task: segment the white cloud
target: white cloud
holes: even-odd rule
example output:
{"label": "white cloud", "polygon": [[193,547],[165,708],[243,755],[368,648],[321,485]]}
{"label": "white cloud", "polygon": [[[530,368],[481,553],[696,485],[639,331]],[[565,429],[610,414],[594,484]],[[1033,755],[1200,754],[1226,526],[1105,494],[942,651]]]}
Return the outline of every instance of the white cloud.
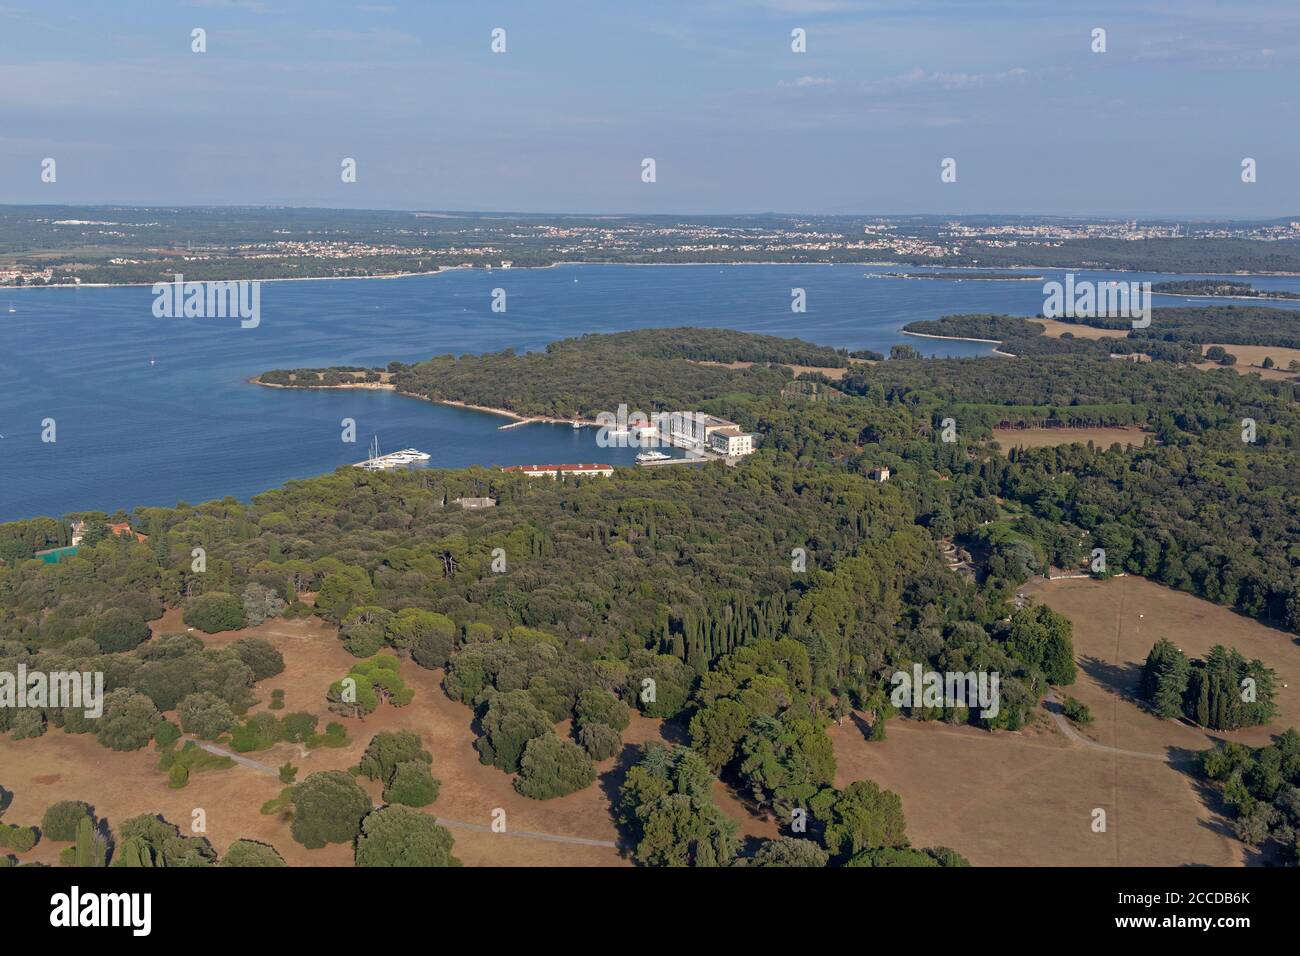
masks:
{"label": "white cloud", "polygon": [[1026,68],[1016,67],[1006,71],[987,73],[966,73],[939,71],[928,72],[918,67],[895,76],[865,83],[862,89],[873,92],[898,91],[930,88],[934,89],[953,90],[980,88],[1017,79],[1030,73]]}
{"label": "white cloud", "polygon": [[806,88],[836,85],[837,81],[831,78],[805,75],[793,80],[779,80],[777,86],[784,88]]}
{"label": "white cloud", "polygon": [[240,9],[248,12],[260,14],[268,12],[268,7],[260,0],[191,0],[191,6],[201,7],[231,9]]}

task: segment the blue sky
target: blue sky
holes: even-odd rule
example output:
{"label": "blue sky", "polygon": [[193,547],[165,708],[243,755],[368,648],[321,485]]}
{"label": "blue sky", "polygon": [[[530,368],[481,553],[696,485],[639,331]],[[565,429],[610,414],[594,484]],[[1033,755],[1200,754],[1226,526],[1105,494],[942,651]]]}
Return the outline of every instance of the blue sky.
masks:
{"label": "blue sky", "polygon": [[[1068,0],[770,0],[454,2],[292,0],[0,1],[0,203],[262,204],[560,212],[1030,213],[1268,217],[1300,213],[1300,4],[1292,0],[1075,3]],[[1239,163],[1248,156],[1258,160],[1258,182],[1242,184]],[[207,29],[208,53],[190,53],[190,30]],[[957,158],[958,182],[940,183],[939,162]],[[358,182],[339,181],[344,156],[358,161]],[[58,182],[40,182],[40,161],[57,159]],[[1092,28],[1107,29],[1107,53],[1090,52]],[[506,29],[507,53],[490,53],[490,31]],[[641,158],[657,161],[657,183],[641,183]],[[808,52],[791,52],[790,32],[806,29]]]}

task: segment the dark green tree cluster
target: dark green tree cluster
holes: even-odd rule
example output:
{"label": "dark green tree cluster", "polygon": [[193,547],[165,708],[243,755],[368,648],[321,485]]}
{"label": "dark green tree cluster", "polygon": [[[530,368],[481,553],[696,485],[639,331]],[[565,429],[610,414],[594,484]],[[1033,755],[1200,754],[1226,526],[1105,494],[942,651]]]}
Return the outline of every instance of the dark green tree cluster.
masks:
{"label": "dark green tree cluster", "polygon": [[1139,686],[1139,693],[1156,715],[1164,719],[1182,716],[1202,727],[1217,730],[1233,730],[1267,723],[1276,713],[1274,672],[1257,659],[1248,661],[1236,650],[1216,644],[1203,659],[1189,658],[1168,640],[1162,638],[1151,650],[1144,665]]}
{"label": "dark green tree cluster", "polygon": [[398,658],[390,654],[380,654],[370,659],[353,665],[347,676],[331,684],[326,695],[328,706],[332,712],[348,716],[363,716],[372,712],[385,700],[395,707],[406,706],[414,697],[414,690],[406,685],[399,673],[400,663]]}
{"label": "dark green tree cluster", "polygon": [[411,731],[395,732],[383,732],[374,736],[362,757],[358,770],[361,775],[383,783],[383,797],[389,803],[417,807],[426,807],[436,800],[441,783],[431,775],[432,755],[422,747],[419,737]]}
{"label": "dark green tree cluster", "polygon": [[585,750],[569,740],[563,739],[552,732],[548,732],[527,741],[520,762],[519,774],[514,782],[515,789],[523,795],[540,800],[563,796],[585,788],[595,781],[596,775],[591,758]]}
{"label": "dark green tree cluster", "polygon": [[355,848],[355,865],[363,867],[454,867],[462,865],[452,854],[454,840],[450,831],[440,825],[430,815],[401,806],[388,806],[369,813],[363,820]]}
{"label": "dark green tree cluster", "polygon": [[1281,861],[1291,866],[1300,865],[1300,734],[1293,728],[1279,735],[1267,747],[1255,748],[1232,742],[1202,752],[1199,756],[1199,771],[1221,788],[1223,799],[1232,812],[1234,832],[1239,839],[1253,846],[1273,849]]}
{"label": "dark green tree cluster", "polygon": [[736,824],[718,808],[712,797],[713,774],[707,763],[689,747],[670,748],[653,742],[646,745],[642,758],[629,769],[616,808],[617,818],[633,849],[634,858],[645,866],[724,866],[733,863],[739,848]]}

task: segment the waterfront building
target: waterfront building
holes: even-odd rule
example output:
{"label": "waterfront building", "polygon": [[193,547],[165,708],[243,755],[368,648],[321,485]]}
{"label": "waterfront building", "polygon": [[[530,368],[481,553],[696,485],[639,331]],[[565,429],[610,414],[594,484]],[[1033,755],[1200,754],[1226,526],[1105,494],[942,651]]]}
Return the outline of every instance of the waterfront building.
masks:
{"label": "waterfront building", "polygon": [[711,450],[730,458],[745,456],[753,452],[753,435],[740,431],[736,426],[714,429],[709,434],[709,445]]}

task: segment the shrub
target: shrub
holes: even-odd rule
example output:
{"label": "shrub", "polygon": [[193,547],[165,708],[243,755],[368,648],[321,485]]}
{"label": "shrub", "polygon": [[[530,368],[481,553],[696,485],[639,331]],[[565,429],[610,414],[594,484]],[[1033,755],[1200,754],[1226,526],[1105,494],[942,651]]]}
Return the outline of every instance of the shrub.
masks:
{"label": "shrub", "polygon": [[240,838],[232,843],[218,865],[225,867],[283,867],[287,865],[279,854],[273,847],[263,843]]}
{"label": "shrub", "polygon": [[389,803],[406,805],[412,807],[424,807],[436,801],[440,788],[440,782],[431,775],[429,764],[423,760],[418,759],[403,762],[397,765],[383,792],[384,799]]}
{"label": "shrub", "polygon": [[55,802],[46,810],[40,828],[47,839],[59,841],[70,841],[76,839],[78,823],[85,818],[93,818],[91,808],[86,802],[71,800]]}
{"label": "shrub", "polygon": [[389,806],[373,812],[365,817],[355,849],[355,865],[363,867],[430,867],[461,866],[460,862],[452,855],[454,840],[450,831],[439,825],[433,817],[418,811],[399,806]]}
{"label": "shrub", "polygon": [[253,671],[254,679],[258,681],[280,674],[284,669],[284,660],[282,654],[264,639],[253,637],[242,639],[232,644],[231,648],[246,665]]}
{"label": "shrub", "polygon": [[235,725],[236,718],[229,704],[214,694],[206,692],[199,692],[188,696],[181,701],[178,707],[178,715],[183,730],[206,740],[214,739]]}
{"label": "shrub", "polygon": [[299,769],[287,761],[279,767],[279,779],[282,784],[288,785],[293,783]]}
{"label": "shrub", "polygon": [[583,726],[578,733],[578,742],[593,761],[601,761],[616,756],[622,749],[623,743],[620,733],[604,723],[593,723]]}
{"label": "shrub", "polygon": [[114,608],[103,612],[95,618],[91,625],[87,636],[105,653],[123,652],[133,650],[150,637],[151,631],[144,619],[138,612],[122,608]]}
{"label": "shrub", "polygon": [[1067,696],[1062,704],[1062,712],[1070,720],[1081,725],[1086,725],[1092,723],[1093,719],[1090,709],[1086,705],[1074,698]]}
{"label": "shrub", "polygon": [[0,823],[0,847],[11,849],[19,853],[27,852],[35,846],[39,835],[35,827],[24,827]]}
{"label": "shrub", "polygon": [[515,782],[515,790],[534,799],[547,799],[572,793],[589,786],[595,779],[595,771],[587,754],[571,741],[561,739],[552,732],[528,741],[522,757],[520,773]]}
{"label": "shrub", "polygon": [[251,717],[242,724],[232,728],[230,747],[240,754],[268,749],[281,739],[282,731],[281,722],[271,713],[260,713]]}
{"label": "shrub", "polygon": [[263,803],[259,812],[264,815],[283,814],[286,819],[292,814],[294,786],[286,786],[277,797]]}
{"label": "shrub", "polygon": [[335,748],[345,746],[348,740],[345,727],[337,722],[330,722],[323,734],[315,734],[306,743],[309,748],[322,746]]}
{"label": "shrub", "polygon": [[408,731],[382,732],[373,737],[361,759],[358,769],[361,774],[372,780],[389,781],[399,764],[411,761],[422,761],[427,767],[432,761],[431,755],[423,749],[418,735]]}
{"label": "shrub", "polygon": [[482,718],[483,735],[474,743],[480,754],[481,762],[493,765],[510,774],[518,771],[525,746],[530,740],[552,732],[552,722],[536,706],[526,691],[513,691],[492,697]]}
{"label": "shrub", "polygon": [[177,762],[172,764],[168,771],[168,786],[173,789],[178,789],[182,788],[187,784],[189,777],[189,768],[183,763]]}
{"label": "shrub", "polygon": [[105,694],[104,709],[96,735],[99,742],[110,749],[121,751],[137,749],[144,746],[153,738],[154,730],[159,718],[157,709],[148,697],[128,688],[122,687]]}
{"label": "shrub", "polygon": [[188,602],[183,615],[184,623],[207,633],[236,630],[244,627],[246,623],[243,601],[230,594],[223,592],[208,592],[192,599]]}
{"label": "shrub", "polygon": [[256,626],[264,623],[267,619],[279,616],[285,610],[285,603],[274,590],[253,581],[247,585],[243,593],[242,600],[244,614],[249,626]]}
{"label": "shrub", "polygon": [[454,647],[456,630],[454,622],[447,616],[433,612],[408,607],[399,612],[387,625],[386,638],[395,647],[409,650],[413,660],[419,665],[429,669],[446,666]]}
{"label": "shrub", "polygon": [[314,735],[318,719],[315,715],[303,712],[293,712],[284,716],[280,722],[280,739],[290,742],[305,743]]}
{"label": "shrub", "polygon": [[284,708],[284,689],[274,689],[271,694],[271,699],[269,705],[269,709],[274,710],[280,710]]}
{"label": "shrub", "polygon": [[344,843],[355,839],[361,830],[361,820],[372,810],[371,799],[348,773],[341,771],[324,771],[311,774],[300,784],[292,788],[293,817],[290,832],[298,842],[311,849],[323,848],[327,843]]}
{"label": "shrub", "polygon": [[15,740],[30,739],[40,737],[46,732],[47,723],[44,711],[38,707],[25,707],[14,711],[9,727],[11,738]]}
{"label": "shrub", "polygon": [[761,867],[800,867],[813,868],[826,866],[829,858],[825,850],[812,840],[788,837],[765,841],[752,859],[750,865]]}
{"label": "shrub", "polygon": [[164,749],[174,744],[181,736],[181,730],[174,724],[164,718],[155,725],[153,740],[159,749]]}
{"label": "shrub", "polygon": [[330,711],[347,716],[362,716],[373,711],[382,699],[387,700],[394,706],[403,706],[413,700],[414,692],[405,685],[398,672],[400,662],[393,655],[379,655],[366,661],[359,662],[351,668],[347,677],[333,683],[327,692],[327,700]]}
{"label": "shrub", "polygon": [[118,830],[117,851],[112,863],[113,867],[183,867],[208,865],[216,859],[216,853],[207,839],[183,836],[175,825],[158,816],[145,814],[125,821]]}
{"label": "shrub", "polygon": [[173,789],[181,789],[187,784],[191,774],[211,770],[227,769],[234,766],[234,761],[229,757],[204,750],[192,741],[187,741],[179,751],[166,750],[159,761],[158,767],[168,773],[168,786]]}
{"label": "shrub", "polygon": [[600,723],[620,732],[626,729],[630,721],[630,710],[626,704],[608,691],[598,688],[587,688],[578,695],[575,708],[576,718],[580,726],[590,723]]}
{"label": "shrub", "polygon": [[342,621],[339,634],[347,651],[357,657],[364,658],[372,657],[384,646],[386,626],[393,617],[392,612],[378,606],[361,606],[353,609]]}
{"label": "shrub", "polygon": [[[696,678],[695,671],[681,659],[668,655],[655,655],[644,652],[635,656],[628,666],[625,698],[635,701],[646,717],[673,717],[685,707]],[[655,687],[653,697],[643,692],[649,686]],[[648,685],[645,681],[653,681],[653,685]]]}

